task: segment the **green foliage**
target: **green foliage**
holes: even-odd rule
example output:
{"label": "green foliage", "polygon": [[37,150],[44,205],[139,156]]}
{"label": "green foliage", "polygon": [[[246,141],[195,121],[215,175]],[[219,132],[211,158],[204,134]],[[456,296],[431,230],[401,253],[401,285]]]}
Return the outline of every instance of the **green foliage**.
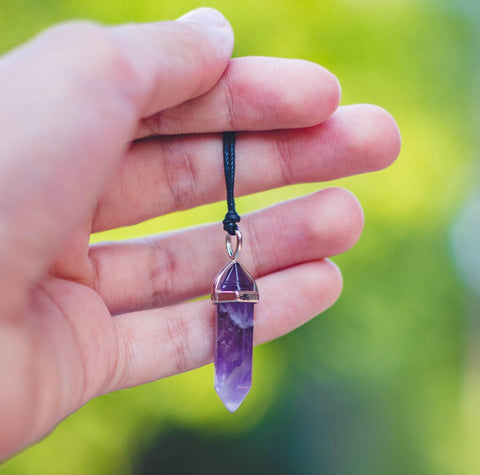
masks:
{"label": "green foliage", "polygon": [[[235,55],[268,55],[306,58],[324,65],[338,75],[343,87],[343,103],[372,102],[387,108],[399,121],[404,143],[400,160],[387,171],[335,182],[353,190],[363,203],[366,216],[365,233],[353,251],[336,259],[344,272],[345,286],[341,300],[325,314],[290,335],[256,349],[254,389],[237,415],[226,414],[212,390],[212,367],[96,399],[59,426],[46,440],[5,464],[0,472],[7,475],[29,474],[217,473],[215,449],[222,449],[223,473],[260,473],[331,474],[480,473],[474,450],[479,437],[475,424],[463,424],[462,414],[477,422],[480,414],[470,395],[479,395],[474,375],[464,383],[465,322],[468,318],[468,297],[456,277],[449,246],[450,225],[469,190],[474,136],[471,117],[475,68],[474,29],[469,16],[454,1],[434,2],[387,0],[350,0],[254,1],[230,2],[219,0],[210,2],[230,19],[236,34]],[[160,2],[145,0],[118,3],[110,0],[0,0],[0,50],[6,51],[50,24],[72,18],[88,18],[107,23],[160,20],[174,17],[202,4],[194,1]],[[96,235],[93,240],[126,238],[221,219],[224,204],[214,204],[152,220],[137,226]],[[240,213],[312,191],[324,185],[299,185],[239,199]]]}

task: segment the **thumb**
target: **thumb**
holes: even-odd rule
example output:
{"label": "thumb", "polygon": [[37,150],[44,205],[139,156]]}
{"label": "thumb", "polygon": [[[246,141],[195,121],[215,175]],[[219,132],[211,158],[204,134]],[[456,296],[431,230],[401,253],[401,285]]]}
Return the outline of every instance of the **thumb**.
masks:
{"label": "thumb", "polygon": [[211,89],[225,70],[233,50],[233,33],[229,23],[220,12],[211,8],[199,8],[184,15],[174,22],[164,22],[160,24],[124,26],[113,29],[129,56],[138,78],[135,93],[139,95],[139,110],[142,117],[166,108],[172,107],[204,93]]}
{"label": "thumb", "polygon": [[93,208],[107,178],[133,138],[139,119],[162,109],[174,106],[209,90],[219,79],[228,64],[233,46],[233,33],[227,20],[216,10],[203,8],[189,13],[176,21],[108,27],[86,22],[74,22],[54,27],[0,60],[0,142],[2,146],[2,162],[0,168],[0,280],[13,286],[38,279],[51,263],[60,245],[74,228],[84,221]]}

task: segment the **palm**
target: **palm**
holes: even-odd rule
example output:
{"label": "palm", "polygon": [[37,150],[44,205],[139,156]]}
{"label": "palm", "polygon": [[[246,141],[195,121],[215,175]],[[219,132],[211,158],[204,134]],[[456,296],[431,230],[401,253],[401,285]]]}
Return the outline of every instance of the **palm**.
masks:
{"label": "palm", "polygon": [[27,317],[30,321],[31,334],[26,336],[27,341],[40,338],[36,346],[28,345],[31,361],[31,373],[22,375],[27,381],[37,380],[33,375],[44,374],[38,384],[48,389],[48,400],[43,400],[36,398],[32,400],[31,404],[52,410],[62,408],[59,415],[63,417],[83,404],[90,398],[106,389],[106,375],[112,372],[113,361],[117,352],[117,339],[114,326],[109,312],[99,296],[93,289],[81,284],[63,279],[53,278],[33,291],[31,307]]}
{"label": "palm", "polygon": [[[118,340],[111,315],[103,300],[94,288],[92,277],[93,268],[88,255],[88,248],[78,249],[66,247],[65,252],[66,257],[57,263],[50,276],[36,286],[31,293],[30,304],[25,315],[28,331],[23,333],[23,344],[15,347],[20,356],[14,359],[20,361],[26,359],[28,372],[21,372],[26,388],[34,381],[37,387],[29,393],[28,407],[37,409],[38,414],[48,414],[57,413],[60,418],[65,416],[83,404],[90,398],[107,390],[109,386],[108,376],[115,373],[115,362],[118,355]],[[63,269],[72,269],[76,266],[80,270],[70,278],[60,275]],[[45,394],[44,398],[38,396]]]}

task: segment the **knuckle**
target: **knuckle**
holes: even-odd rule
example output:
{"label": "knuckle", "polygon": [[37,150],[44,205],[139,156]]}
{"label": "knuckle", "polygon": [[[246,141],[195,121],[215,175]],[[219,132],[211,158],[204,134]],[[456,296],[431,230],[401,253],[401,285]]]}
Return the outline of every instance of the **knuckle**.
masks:
{"label": "knuckle", "polygon": [[173,363],[175,373],[182,373],[189,369],[188,340],[188,326],[182,317],[178,316],[172,316],[166,320],[167,335],[169,344],[171,349],[171,360]]}
{"label": "knuckle", "polygon": [[151,255],[150,280],[152,284],[151,293],[151,307],[158,307],[168,304],[168,296],[174,291],[174,282],[177,271],[177,262],[174,254],[168,246],[163,246],[156,239],[145,241],[150,245]]}
{"label": "knuckle", "polygon": [[286,133],[279,133],[273,141],[275,149],[273,153],[274,156],[278,157],[278,167],[281,174],[280,178],[282,185],[287,185],[294,182],[295,173],[292,164],[294,155],[292,143],[289,137]]}
{"label": "knuckle", "polygon": [[114,325],[116,347],[113,352],[113,356],[108,363],[105,380],[100,390],[100,394],[105,394],[105,393],[126,387],[130,378],[130,371],[129,369],[132,357],[130,353],[130,348],[133,341],[133,337],[126,328],[121,332]]}
{"label": "knuckle", "polygon": [[74,78],[79,82],[95,80],[95,88],[106,90],[107,85],[110,89],[112,84],[117,85],[120,92],[124,91],[126,85],[132,84],[136,76],[136,72],[133,65],[121,44],[112,31],[94,22],[82,21],[71,21],[53,27],[45,33],[45,40],[58,45],[62,45],[62,54],[68,55],[67,68],[74,74]]}
{"label": "knuckle", "polygon": [[224,91],[224,96],[225,106],[226,122],[229,126],[231,130],[236,130],[238,107],[238,91],[233,82],[230,75],[227,71],[222,77],[220,83],[224,87],[220,88]]}
{"label": "knuckle", "polygon": [[197,189],[197,177],[191,156],[183,142],[180,142],[170,145],[165,142],[166,151],[163,163],[164,175],[168,191],[171,198],[171,210],[185,209],[191,203],[192,197],[196,195]]}
{"label": "knuckle", "polygon": [[118,83],[123,80],[131,78],[133,74],[133,67],[127,56],[122,49],[120,43],[107,30],[99,29],[91,33],[83,48],[88,54],[89,71],[98,80],[104,79]]}

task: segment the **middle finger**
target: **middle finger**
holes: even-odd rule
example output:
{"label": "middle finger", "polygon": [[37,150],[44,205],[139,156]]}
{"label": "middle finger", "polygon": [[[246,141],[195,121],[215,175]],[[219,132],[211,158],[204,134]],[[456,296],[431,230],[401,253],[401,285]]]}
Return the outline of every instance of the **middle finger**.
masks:
{"label": "middle finger", "polygon": [[[397,157],[400,147],[400,136],[394,120],[388,113],[379,107],[366,105],[340,107],[333,116],[322,124],[308,128],[238,134],[235,192],[239,195],[246,194],[295,183],[324,181],[381,169],[389,165]],[[121,163],[118,171],[99,200],[93,227],[94,232],[137,223],[167,213],[221,200],[225,194],[225,186],[223,174],[222,141],[218,133],[151,139],[134,144]]]}

